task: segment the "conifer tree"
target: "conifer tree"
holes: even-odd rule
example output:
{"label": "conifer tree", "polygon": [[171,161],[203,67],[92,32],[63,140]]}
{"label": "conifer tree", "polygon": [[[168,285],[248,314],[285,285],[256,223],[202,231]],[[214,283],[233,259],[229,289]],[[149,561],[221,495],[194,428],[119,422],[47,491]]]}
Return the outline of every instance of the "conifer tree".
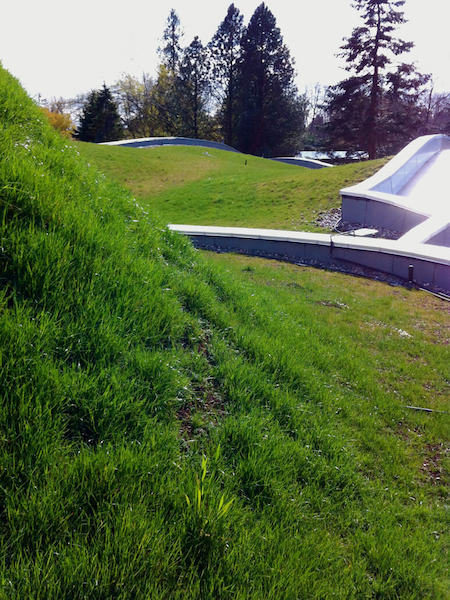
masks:
{"label": "conifer tree", "polygon": [[174,9],[171,8],[162,37],[163,45],[158,48],[158,52],[161,58],[162,62],[158,69],[159,73],[155,91],[160,103],[159,109],[164,121],[164,127],[169,135],[176,136],[182,134],[182,124],[183,100],[181,89],[179,84],[180,66],[183,54],[183,49],[181,45],[181,40],[183,36],[183,32],[181,28],[180,20]]}
{"label": "conifer tree", "polygon": [[83,141],[91,142],[95,143],[120,139],[123,133],[123,129],[118,111],[117,106],[108,87],[104,84],[100,90],[93,90],[89,95],[83,107],[80,123],[77,132],[77,138]]}
{"label": "conifer tree", "polygon": [[[349,38],[344,39],[340,55],[345,59],[347,71],[352,72],[352,76],[329,89],[327,104],[329,119],[328,129],[330,134],[330,144],[345,144],[349,150],[353,143],[359,143],[361,149],[367,150],[369,158],[376,158],[385,142],[381,144],[383,136],[390,133],[383,130],[383,103],[386,109],[384,92],[389,80],[389,68],[395,58],[408,51],[413,47],[413,43],[404,41],[395,36],[395,29],[406,21],[402,10],[405,0],[354,0],[353,6],[361,13],[363,24],[355,28]],[[424,76],[409,77],[412,90],[419,80],[425,83]],[[398,75],[412,74],[413,67],[411,66]],[[407,85],[408,77],[403,77],[403,86]],[[357,113],[354,106],[358,107]]]}
{"label": "conifer tree", "polygon": [[183,135],[188,135],[198,139],[201,126],[202,117],[204,116],[206,107],[208,101],[209,79],[209,64],[206,50],[197,35],[189,46],[185,47],[179,69],[179,74],[177,82],[178,94],[180,101]]}
{"label": "conifer tree", "polygon": [[226,17],[219,26],[209,45],[212,64],[212,73],[213,85],[221,106],[221,126],[225,143],[232,145],[234,141],[234,127],[236,119],[236,103],[241,51],[241,41],[243,30],[243,17],[237,8],[232,3],[228,9]]}
{"label": "conifer tree", "polygon": [[272,156],[292,154],[299,150],[300,138],[304,125],[303,107],[294,84],[294,68],[289,49],[285,46],[274,16],[263,2],[256,9],[242,37],[239,82],[239,122],[237,136],[237,147],[245,152],[257,155]]}
{"label": "conifer tree", "polygon": [[426,128],[426,106],[423,101],[424,91],[424,86],[428,84],[430,77],[417,72],[413,65],[402,63],[397,66],[396,70],[386,75],[385,80],[385,88],[381,104],[380,117],[380,131],[384,134],[378,143],[379,154],[384,155],[397,153],[407,141],[424,133]]}
{"label": "conifer tree", "polygon": [[171,9],[164,32],[162,37],[164,45],[158,49],[159,54],[161,55],[163,64],[174,77],[177,74],[180,57],[182,52],[182,48],[180,43],[183,33],[181,29],[180,20],[175,10]]}
{"label": "conifer tree", "polygon": [[325,123],[323,127],[324,135],[324,148],[330,151],[336,150],[344,151],[351,156],[360,151],[367,151],[367,134],[365,122],[370,96],[370,85],[367,76],[352,76],[327,89],[326,102],[324,106],[325,118]]}

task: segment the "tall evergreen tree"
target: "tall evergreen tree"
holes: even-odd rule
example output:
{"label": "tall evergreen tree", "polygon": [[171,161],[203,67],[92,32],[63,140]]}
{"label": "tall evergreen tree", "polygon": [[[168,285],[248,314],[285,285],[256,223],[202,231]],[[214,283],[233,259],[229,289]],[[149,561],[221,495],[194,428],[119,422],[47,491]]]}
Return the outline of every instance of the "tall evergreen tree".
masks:
{"label": "tall evergreen tree", "polygon": [[242,37],[241,46],[242,53],[239,80],[239,122],[237,136],[237,145],[240,150],[257,155],[272,156],[295,153],[300,148],[300,138],[304,125],[303,109],[294,82],[294,66],[288,49],[285,45],[274,16],[263,2],[255,11]]}
{"label": "tall evergreen tree", "polygon": [[158,52],[161,58],[162,62],[159,68],[158,80],[155,88],[156,96],[160,105],[160,113],[164,121],[164,127],[169,135],[177,136],[181,134],[183,103],[179,82],[180,66],[183,54],[183,50],[181,45],[181,41],[183,34],[180,23],[180,19],[174,9],[171,9],[166,24],[162,38],[163,45],[158,48]]}
{"label": "tall evergreen tree", "polygon": [[[363,25],[355,28],[342,46],[340,56],[345,59],[347,70],[355,75],[330,88],[328,96],[329,128],[332,139],[340,140],[347,132],[340,126],[347,120],[347,129],[351,129],[352,137],[347,139],[347,145],[356,140],[361,145],[359,149],[367,150],[369,158],[374,158],[378,155],[383,134],[383,120],[382,116],[384,88],[388,81],[389,67],[395,57],[407,52],[413,47],[413,43],[401,40],[394,35],[395,29],[406,21],[402,10],[405,0],[355,0],[353,5],[361,14]],[[355,113],[353,104],[356,99],[359,113]],[[410,79],[411,87],[416,84]],[[406,84],[406,77],[402,80]],[[349,103],[349,97],[353,102]]]}
{"label": "tall evergreen tree", "polygon": [[330,151],[335,150],[346,151],[348,155],[352,155],[357,151],[367,151],[367,133],[365,123],[365,118],[368,109],[370,94],[370,82],[368,76],[352,76],[327,89],[326,93],[324,134],[325,138],[324,148]]}
{"label": "tall evergreen tree", "polygon": [[221,125],[225,143],[232,145],[234,141],[234,128],[236,117],[236,102],[241,51],[241,41],[243,30],[243,17],[237,8],[232,3],[228,9],[226,17],[219,26],[209,45],[212,63],[212,74],[214,85],[221,107]]}
{"label": "tall evergreen tree", "polygon": [[425,93],[428,97],[425,87],[429,80],[429,76],[418,73],[412,64],[401,63],[394,72],[388,73],[385,78],[385,88],[381,104],[380,117],[380,130],[383,134],[378,145],[380,155],[396,154],[410,139],[425,133],[426,125],[426,112]]}
{"label": "tall evergreen tree", "polygon": [[117,106],[108,87],[104,84],[100,90],[93,90],[88,96],[83,108],[79,126],[77,132],[77,138],[83,141],[91,142],[95,143],[120,139],[123,133],[123,129],[118,111]]}
{"label": "tall evergreen tree", "polygon": [[182,48],[180,43],[183,33],[181,29],[180,20],[174,9],[171,9],[163,34],[163,46],[158,49],[158,51],[162,58],[162,62],[173,76],[177,75],[180,57],[182,53]]}
{"label": "tall evergreen tree", "polygon": [[178,92],[180,100],[183,134],[198,138],[201,129],[202,121],[208,101],[209,79],[209,64],[206,50],[197,35],[189,46],[185,47],[179,69],[178,84]]}

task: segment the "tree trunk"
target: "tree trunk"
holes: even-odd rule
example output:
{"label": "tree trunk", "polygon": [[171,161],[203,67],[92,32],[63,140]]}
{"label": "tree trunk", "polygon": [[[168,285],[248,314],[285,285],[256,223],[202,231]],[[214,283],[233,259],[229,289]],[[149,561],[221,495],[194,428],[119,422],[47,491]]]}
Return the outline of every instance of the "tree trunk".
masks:
{"label": "tree trunk", "polygon": [[226,113],[225,120],[225,136],[224,142],[229,145],[233,144],[232,143],[232,104],[233,100],[232,95],[232,88],[231,77],[230,79],[228,88],[227,99]]}
{"label": "tree trunk", "polygon": [[377,17],[377,28],[375,40],[375,44],[373,54],[373,71],[370,97],[370,101],[367,118],[367,148],[369,160],[376,158],[377,152],[377,121],[379,97],[379,75],[378,60],[379,40],[381,25],[381,17],[380,8],[378,4]]}
{"label": "tree trunk", "polygon": [[195,79],[194,88],[194,138],[198,138],[198,89],[197,78]]}
{"label": "tree trunk", "polygon": [[377,150],[377,118],[379,89],[379,81],[378,66],[375,66],[372,81],[370,100],[367,119],[367,150],[369,159],[373,159],[376,158]]}

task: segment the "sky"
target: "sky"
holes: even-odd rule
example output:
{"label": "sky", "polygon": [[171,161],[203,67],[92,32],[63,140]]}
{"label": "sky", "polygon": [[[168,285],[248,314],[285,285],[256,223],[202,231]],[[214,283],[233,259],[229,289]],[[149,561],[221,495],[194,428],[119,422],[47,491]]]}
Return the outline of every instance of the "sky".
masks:
{"label": "sky", "polygon": [[[99,88],[104,82],[110,86],[126,72],[139,77],[143,72],[155,75],[158,63],[157,49],[171,7],[177,11],[185,34],[183,41],[186,46],[197,34],[205,45],[209,41],[224,17],[231,0],[76,0],[1,0],[0,41],[0,61],[22,84],[30,95],[46,98],[68,98]],[[351,35],[352,28],[362,22],[350,0],[266,0],[266,4],[275,16],[285,42],[294,58],[297,73],[296,82],[300,91],[313,88],[316,83],[326,86],[345,78],[342,61],[336,57],[343,37]],[[450,91],[450,0],[406,0],[404,11],[408,22],[398,32],[402,38],[415,43],[415,48],[404,58],[409,62],[414,61],[421,72],[433,74],[435,92]],[[234,0],[246,24],[261,0]]]}

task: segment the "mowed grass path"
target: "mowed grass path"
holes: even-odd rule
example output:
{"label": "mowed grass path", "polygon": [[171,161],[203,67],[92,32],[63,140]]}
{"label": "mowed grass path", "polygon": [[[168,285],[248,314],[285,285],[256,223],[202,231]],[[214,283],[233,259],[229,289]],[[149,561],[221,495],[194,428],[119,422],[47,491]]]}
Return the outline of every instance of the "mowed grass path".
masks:
{"label": "mowed grass path", "polygon": [[124,185],[142,202],[155,211],[165,222],[191,224],[271,228],[312,231],[324,231],[314,223],[321,212],[340,206],[339,189],[343,187],[362,180],[371,175],[385,163],[385,159],[335,167],[331,169],[311,170],[241,154],[212,149],[191,147],[133,148],[114,147],[77,143],[83,156],[110,177]]}

